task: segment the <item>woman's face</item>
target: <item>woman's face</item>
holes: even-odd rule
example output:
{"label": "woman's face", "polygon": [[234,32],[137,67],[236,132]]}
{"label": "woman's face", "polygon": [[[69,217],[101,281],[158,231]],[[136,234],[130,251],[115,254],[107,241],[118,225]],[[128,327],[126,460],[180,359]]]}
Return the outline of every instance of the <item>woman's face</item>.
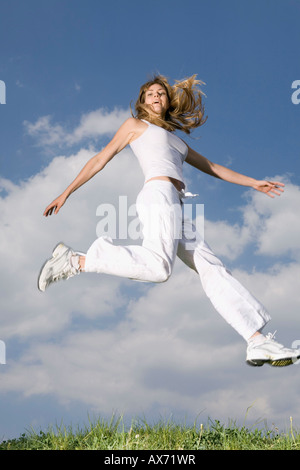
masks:
{"label": "woman's face", "polygon": [[164,116],[169,106],[169,102],[166,90],[162,85],[158,84],[153,84],[146,90],[145,95],[145,104],[149,105],[154,113],[161,115],[159,116]]}

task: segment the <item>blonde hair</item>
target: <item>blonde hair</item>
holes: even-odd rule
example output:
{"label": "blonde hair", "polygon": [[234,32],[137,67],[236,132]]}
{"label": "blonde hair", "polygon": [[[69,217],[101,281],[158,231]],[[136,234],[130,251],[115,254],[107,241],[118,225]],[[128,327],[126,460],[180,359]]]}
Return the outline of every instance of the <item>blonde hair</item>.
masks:
{"label": "blonde hair", "polygon": [[[172,132],[176,130],[180,130],[190,135],[191,129],[196,128],[204,124],[207,118],[204,115],[204,106],[202,102],[202,97],[203,93],[199,86],[205,84],[196,78],[197,74],[180,81],[177,80],[172,87],[165,76],[159,75],[155,75],[152,79],[141,86],[138,99],[135,104],[136,118],[140,119],[144,119],[165,129]],[[154,113],[149,106],[145,104],[145,92],[154,84],[158,84],[165,88],[169,102],[169,107],[164,117],[161,117]]]}

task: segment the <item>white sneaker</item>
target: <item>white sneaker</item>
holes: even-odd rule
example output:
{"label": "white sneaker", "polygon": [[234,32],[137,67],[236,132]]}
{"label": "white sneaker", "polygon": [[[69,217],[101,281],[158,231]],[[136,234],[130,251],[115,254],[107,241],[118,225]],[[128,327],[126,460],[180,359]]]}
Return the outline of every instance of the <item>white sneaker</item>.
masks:
{"label": "white sneaker", "polygon": [[272,366],[278,367],[282,367],[290,365],[295,363],[300,357],[300,350],[286,348],[282,345],[274,341],[275,333],[273,334],[269,333],[261,342],[250,341],[247,348],[247,357],[246,361],[248,365],[253,366],[261,366],[267,363]]}
{"label": "white sneaker", "polygon": [[43,293],[51,283],[56,282],[62,279],[68,279],[74,276],[80,272],[80,271],[73,266],[71,262],[71,257],[77,254],[71,249],[62,243],[59,243],[55,248],[50,259],[46,261],[41,270],[38,279],[38,287]]}

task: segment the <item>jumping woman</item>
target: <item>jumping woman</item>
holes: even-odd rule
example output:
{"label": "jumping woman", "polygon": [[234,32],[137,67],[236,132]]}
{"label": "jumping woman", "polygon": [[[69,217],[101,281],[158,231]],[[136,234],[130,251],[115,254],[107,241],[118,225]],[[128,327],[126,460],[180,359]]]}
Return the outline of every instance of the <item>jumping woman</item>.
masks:
{"label": "jumping woman", "polygon": [[136,207],[142,228],[143,240],[142,245],[116,246],[109,237],[101,237],[95,240],[85,254],[75,251],[61,243],[56,246],[51,257],[42,267],[38,280],[38,287],[42,292],[52,283],[85,272],[103,273],[120,276],[138,281],[158,283],[167,281],[172,272],[176,255],[199,275],[204,291],[218,312],[247,342],[246,362],[253,366],[261,366],[266,363],[275,366],[285,366],[295,363],[300,356],[300,351],[286,348],[274,340],[274,335],[263,335],[262,330],[271,318],[262,304],[256,299],[233,277],[196,230],[192,221],[183,216],[183,203],[186,195],[182,169],[184,161],[202,172],[225,181],[252,188],[271,197],[282,194],[284,183],[254,179],[212,162],[191,148],[173,132],[180,130],[187,134],[205,122],[204,109],[202,102],[201,82],[194,76],[171,85],[165,77],[158,75],[142,86],[135,107],[135,116],[127,119],[102,151],[90,159],[67,189],[45,209],[44,216],[58,213],[70,195],[104,168],[108,162],[129,144],[137,158],[144,174],[145,183],[137,198]]}

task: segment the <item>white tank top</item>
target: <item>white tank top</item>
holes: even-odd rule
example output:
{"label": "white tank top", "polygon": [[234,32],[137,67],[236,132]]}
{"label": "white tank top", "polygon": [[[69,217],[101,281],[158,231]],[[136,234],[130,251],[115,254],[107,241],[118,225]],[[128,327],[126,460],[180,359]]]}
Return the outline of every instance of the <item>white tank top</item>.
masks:
{"label": "white tank top", "polygon": [[144,174],[146,181],[153,177],[162,176],[166,176],[171,177],[183,182],[183,174],[182,167],[188,152],[188,147],[179,137],[168,131],[147,121],[143,120],[142,121],[148,124],[148,128],[144,131],[142,135],[129,144],[137,158]]}

